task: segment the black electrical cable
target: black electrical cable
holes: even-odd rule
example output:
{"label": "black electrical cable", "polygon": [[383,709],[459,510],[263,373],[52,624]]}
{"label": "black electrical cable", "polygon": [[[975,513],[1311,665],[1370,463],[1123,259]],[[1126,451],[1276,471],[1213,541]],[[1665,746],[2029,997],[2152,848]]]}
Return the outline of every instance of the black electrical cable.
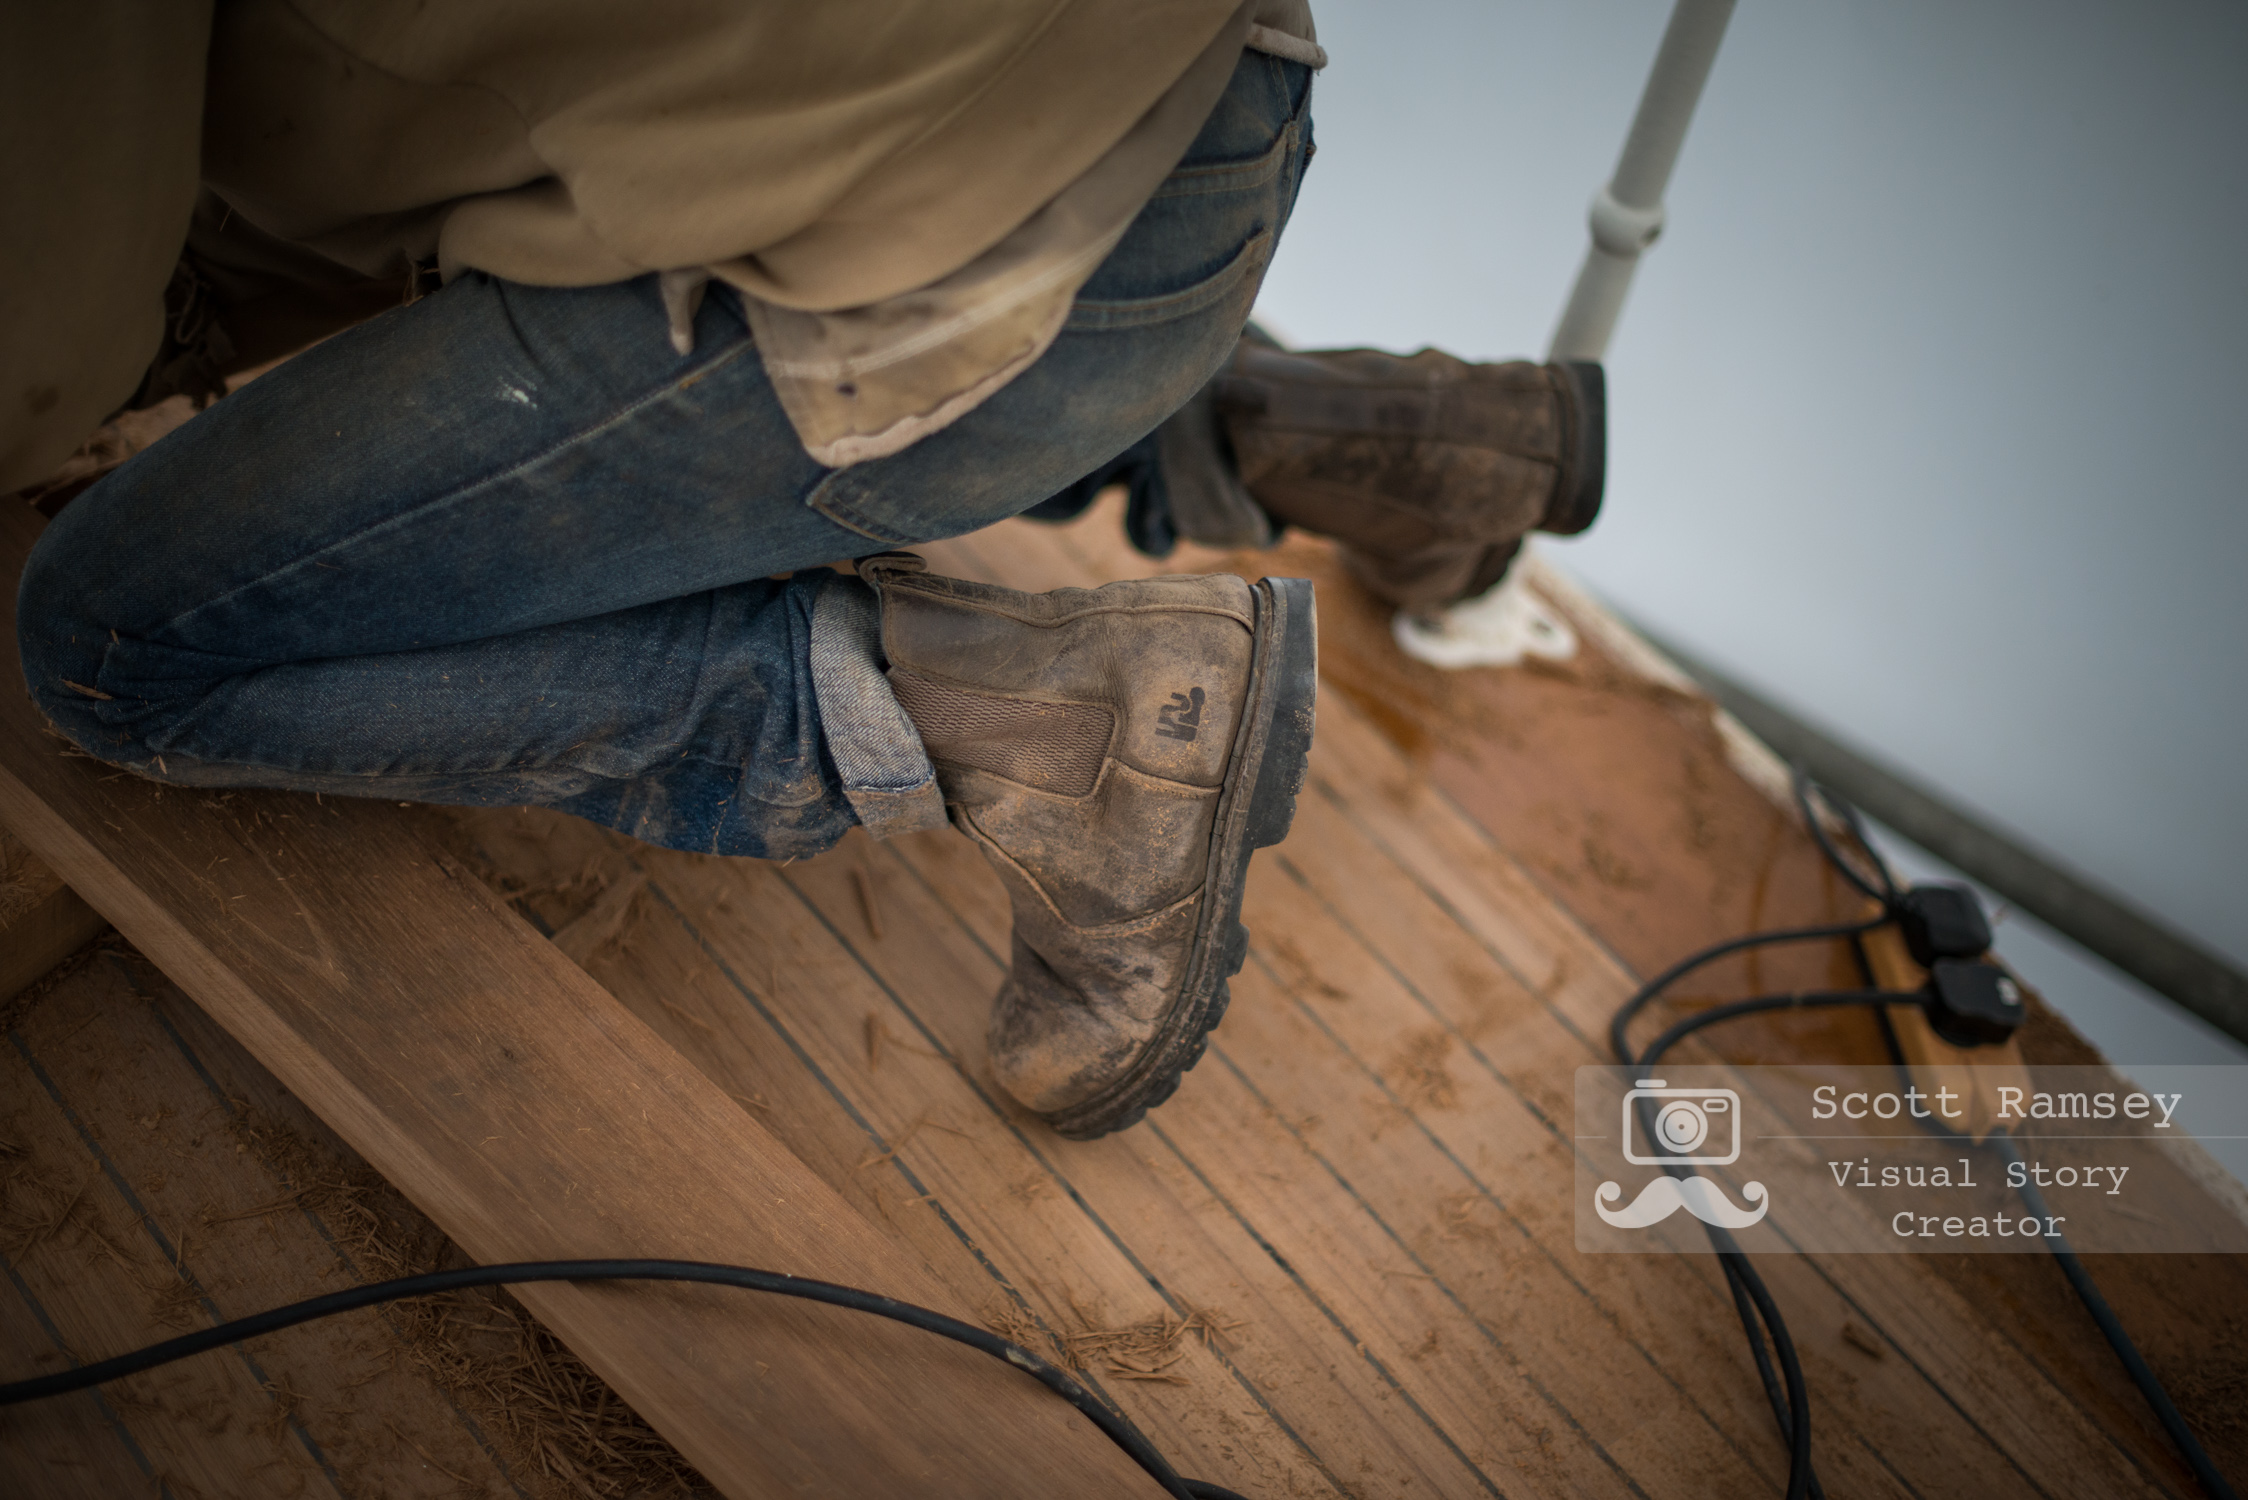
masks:
{"label": "black electrical cable", "polygon": [[[1873,848],[1854,809],[1815,786],[1799,765],[1794,773],[1794,792],[1804,818],[1825,856],[1852,886],[1882,905],[1882,913],[1867,920],[1757,933],[1711,945],[1677,962],[1644,984],[1612,1017],[1609,1042],[1618,1060],[1646,1069],[1680,1039],[1705,1026],[1742,1015],[1803,1006],[1880,1005],[1911,997],[1871,989],[1806,996],[1764,997],[1708,1010],[1666,1030],[1635,1059],[1628,1037],[1628,1026],[1641,1010],[1685,974],[1731,953],[1775,943],[1850,938],[1861,972],[1871,977],[1860,939],[1890,921],[1899,893],[1892,876]],[[1791,1450],[1787,1500],[1823,1500],[1823,1491],[1811,1460],[1807,1390],[1789,1333],[1767,1288],[1728,1232],[1714,1226],[1705,1226],[1725,1273],[1767,1399]],[[1851,867],[1827,836],[1811,800],[1815,796],[1832,810],[1868,855],[1880,882],[1878,887]]]}
{"label": "black electrical cable", "polygon": [[[1746,1269],[1745,1257],[1737,1258],[1720,1251],[1719,1260],[1734,1300],[1736,1312],[1744,1329],[1751,1331],[1750,1347],[1759,1378],[1783,1434],[1791,1445],[1791,1465],[1795,1424],[1783,1384],[1776,1370],[1764,1335],[1755,1332],[1760,1326],[1758,1313],[1742,1271]],[[1814,1467],[1806,1463],[1806,1490],[1809,1500],[1824,1500],[1824,1494]]]}
{"label": "black electrical cable", "polygon": [[847,1286],[743,1267],[699,1262],[650,1259],[598,1259],[510,1263],[429,1273],[355,1287],[234,1320],[89,1365],[0,1386],[0,1407],[72,1392],[295,1325],[389,1301],[474,1287],[542,1282],[631,1280],[711,1283],[797,1297],[885,1317],[962,1343],[1017,1367],[1070,1402],[1168,1492],[1184,1500],[1244,1500],[1237,1493],[1214,1484],[1182,1478],[1144,1436],[1066,1372],[1019,1345],[979,1327],[920,1306]]}
{"label": "black electrical cable", "polygon": [[[1707,1026],[1746,1015],[1798,1008],[1870,1006],[1921,1002],[1922,995],[1873,988],[1763,997],[1717,1006],[1679,1022],[1661,1033],[1636,1058],[1628,1040],[1628,1025],[1640,1011],[1685,973],[1731,953],[1775,943],[1833,938],[1850,938],[1861,974],[1873,978],[1861,938],[1894,919],[1903,893],[1851,803],[1816,785],[1799,765],[1794,771],[1794,795],[1805,822],[1827,861],[1850,885],[1882,906],[1881,914],[1865,921],[1757,933],[1715,944],[1677,962],[1641,987],[1610,1020],[1610,1044],[1618,1059],[1648,1077],[1654,1063],[1679,1040]],[[1808,1403],[1800,1365],[1776,1304],[1730,1233],[1716,1226],[1704,1226],[1722,1264],[1761,1382],[1791,1450],[1787,1500],[1822,1500],[1811,1460]],[[2073,1288],[2211,1500],[2237,1500],[2114,1314],[2065,1237],[2052,1234],[2045,1241]],[[1858,846],[1873,873],[1872,879],[1854,866],[1826,832],[1819,808],[1832,812]],[[2040,1193],[2026,1178],[2019,1191],[2032,1212],[2050,1221]],[[2020,1163],[2019,1148],[2007,1132],[1998,1131],[1990,1141],[2012,1164]],[[1882,1015],[1890,1050],[1902,1066],[1895,1037]]]}
{"label": "black electrical cable", "polygon": [[[1787,1500],[1824,1500],[1811,1458],[1807,1386],[1786,1325],[1763,1282],[1726,1229],[1704,1225],[1728,1281],[1763,1387],[1791,1451]],[[1749,1014],[1791,1009],[1878,1006],[1913,997],[1871,989],[1765,996],[1719,1006],[1683,1020],[1660,1034],[1635,1061],[1642,1078],[1681,1039],[1704,1027]]]}
{"label": "black electrical cable", "polygon": [[[1738,951],[1781,943],[1839,938],[1851,939],[1863,971],[1867,967],[1858,940],[1892,921],[1902,892],[1872,844],[1855,807],[1812,782],[1799,765],[1793,771],[1793,792],[1806,823],[1827,860],[1852,886],[1881,905],[1881,913],[1860,921],[1764,931],[1718,942],[1681,959],[1642,985],[1611,1018],[1609,1038],[1612,1052],[1627,1064],[1634,1057],[1627,1038],[1627,1027],[1640,1011],[1687,973]],[[1813,804],[1814,799],[1835,814],[1863,850],[1879,882],[1878,886],[1854,869],[1828,836]]]}
{"label": "black electrical cable", "polygon": [[1744,1319],[1754,1349],[1760,1348],[1763,1335],[1769,1334],[1772,1355],[1779,1368],[1784,1386],[1785,1405],[1774,1407],[1789,1442],[1789,1476],[1784,1500],[1824,1500],[1813,1464],[1807,1386],[1799,1358],[1775,1301],[1728,1231],[1713,1225],[1703,1226],[1738,1293],[1745,1293],[1763,1326],[1764,1334]]}
{"label": "black electrical cable", "polygon": [[1816,1009],[1882,1005],[1919,1002],[1921,997],[1915,993],[1868,988],[1843,991],[1809,992],[1764,996],[1716,1006],[1684,1019],[1658,1035],[1640,1056],[1637,1065],[1644,1073],[1677,1041],[1704,1027],[1746,1015],[1792,1009]]}
{"label": "black electrical cable", "polygon": [[[2236,1495],[2185,1422],[2064,1235],[2056,1233],[2041,1236],[2072,1287],[2196,1477],[2212,1500],[2238,1500]],[[2024,1166],[2017,1140],[2009,1129],[1996,1127],[1984,1141],[1951,1129],[1932,1116],[1919,1119],[1920,1127],[1958,1148],[1990,1147],[2011,1167]],[[2025,1171],[2016,1190],[2030,1212],[2048,1224],[2054,1222],[2040,1189]],[[1907,1071],[1900,1052],[1894,1059],[1901,1072]]]}
{"label": "black electrical cable", "polygon": [[[1902,894],[1892,874],[1866,832],[1860,815],[1853,805],[1814,782],[1800,763],[1791,768],[1794,795],[1807,827],[1830,864],[1844,879],[1870,898],[1881,903],[1885,912],[1892,911]],[[1878,888],[1853,867],[1829,837],[1813,803],[1814,799],[1837,815],[1866,856],[1879,882]]]}
{"label": "black electrical cable", "polygon": [[[2237,1500],[2236,1493],[2217,1469],[2120,1322],[2063,1233],[2045,1233],[2044,1241],[2085,1307],[2211,1500]],[[2017,1189],[2029,1211],[2049,1226],[2055,1222],[2037,1184],[2024,1172]],[[1991,1134],[1988,1143],[2011,1167],[2024,1165],[2018,1144],[2010,1132],[2001,1128]]]}
{"label": "black electrical cable", "polygon": [[[689,1261],[612,1259],[513,1263],[430,1273],[347,1289],[235,1320],[76,1369],[0,1385],[0,1407],[80,1390],[274,1331],[379,1303],[473,1287],[558,1281],[649,1280],[718,1284],[787,1295],[871,1313],[955,1340],[1017,1367],[1071,1403],[1165,1489],[1184,1500],[1245,1500],[1224,1486],[1182,1478],[1140,1433],[1066,1372],[1012,1341],[927,1308],[856,1288],[743,1267]],[[1851,939],[1862,971],[1868,967],[1860,938],[1890,921],[1901,893],[1852,806],[1815,785],[1797,766],[1794,792],[1807,824],[1828,861],[1850,884],[1882,905],[1882,915],[1862,922],[1771,931],[1715,944],[1667,968],[1633,995],[1611,1020],[1610,1041],[1616,1055],[1645,1077],[1672,1046],[1697,1030],[1742,1016],[1786,1010],[1913,1003],[1920,995],[1873,988],[1763,996],[1713,1007],[1666,1028],[1634,1059],[1626,1036],[1629,1021],[1681,975],[1727,954],[1766,944],[1842,937]],[[1787,1500],[1825,1500],[1812,1462],[1807,1386],[1797,1354],[1774,1299],[1728,1230],[1704,1224],[1723,1269],[1770,1405],[1790,1446]],[[2064,1237],[2056,1233],[2043,1237],[2066,1277],[2211,1500],[2237,1500]],[[1853,868],[1827,836],[1812,804],[1814,795],[1838,816],[1873,865],[1879,887]],[[2018,1189],[2033,1214],[2052,1222],[2041,1193],[2025,1175]],[[2012,1165],[2022,1165],[2017,1143],[2002,1129],[1989,1142]]]}
{"label": "black electrical cable", "polygon": [[[2206,1492],[2215,1500],[2236,1500],[2236,1495],[2185,1422],[2064,1235],[2045,1235],[2046,1244],[2082,1303]],[[1807,824],[1829,862],[1845,879],[1893,913],[1901,893],[1891,871],[1868,835],[1856,807],[1811,780],[1802,765],[1794,767],[1794,792]],[[1828,838],[1810,803],[1813,796],[1837,814],[1865,855],[1881,884],[1878,891],[1861,878]],[[2029,1210],[2047,1223],[2052,1222],[2040,1190],[2025,1176],[2018,1190]],[[2009,1131],[1995,1130],[1987,1142],[2012,1165],[2022,1164],[2018,1145]],[[1901,1049],[1884,1013],[1883,1026],[1893,1058],[1902,1067]],[[1964,1139],[1932,1119],[1924,1126],[1955,1140]],[[1862,943],[1853,939],[1861,971],[1871,974]]]}
{"label": "black electrical cable", "polygon": [[1645,983],[1611,1018],[1609,1039],[1613,1053],[1626,1064],[1633,1062],[1633,1055],[1626,1029],[1638,1013],[1680,978],[1695,969],[1736,952],[1751,948],[1787,942],[1860,937],[1885,925],[1890,919],[1886,913],[1863,921],[1820,925],[1750,934],[1711,945],[1679,961]]}
{"label": "black electrical cable", "polygon": [[[1780,1416],[1783,1435],[1792,1437],[1792,1420],[1786,1416],[1787,1406],[1785,1392],[1771,1358],[1766,1340],[1762,1336],[1751,1339],[1751,1352],[1760,1382],[1776,1415]],[[1755,1307],[1731,1259],[1720,1256],[1720,1265],[1733,1298],[1737,1315],[1745,1329],[1758,1327]]]}

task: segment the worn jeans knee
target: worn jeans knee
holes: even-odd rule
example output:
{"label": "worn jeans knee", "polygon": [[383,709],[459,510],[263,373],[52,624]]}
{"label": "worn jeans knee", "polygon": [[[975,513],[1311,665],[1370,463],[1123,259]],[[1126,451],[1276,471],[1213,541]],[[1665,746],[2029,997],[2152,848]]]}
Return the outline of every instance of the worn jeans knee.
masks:
{"label": "worn jeans knee", "polygon": [[16,600],[16,621],[21,667],[34,704],[52,725],[82,749],[109,763],[135,767],[149,760],[129,727],[103,724],[97,706],[113,697],[94,685],[100,675],[103,654],[98,644],[109,639],[111,627],[79,606],[94,592],[93,581],[99,575],[101,558],[72,545],[59,517],[41,536],[27,564]]}

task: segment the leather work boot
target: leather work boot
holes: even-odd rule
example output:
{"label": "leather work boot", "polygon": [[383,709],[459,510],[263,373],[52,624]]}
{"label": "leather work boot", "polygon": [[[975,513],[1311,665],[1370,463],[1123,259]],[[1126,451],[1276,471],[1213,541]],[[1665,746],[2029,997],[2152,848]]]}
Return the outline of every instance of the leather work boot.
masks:
{"label": "leather work boot", "polygon": [[990,1059],[1000,1084],[1066,1136],[1086,1139],[1128,1126],[1173,1093],[1221,1017],[1248,943],[1238,917],[1250,852],[1280,842],[1290,826],[1313,730],[1317,646],[1311,584],[1295,578],[1247,583],[1232,574],[1158,578],[1036,594],[927,574],[920,557],[888,553],[857,565],[881,597],[881,641],[893,693],[922,736],[954,825],[981,846],[1012,898],[1012,961],[989,1022]]}
{"label": "leather work boot", "polygon": [[1274,521],[1337,538],[1354,573],[1373,591],[1409,613],[1425,613],[1484,592],[1499,582],[1529,530],[1574,534],[1593,524],[1604,483],[1605,405],[1603,368],[1591,363],[1473,365],[1433,349],[1405,357],[1369,350],[1290,352],[1246,336],[1210,389],[1243,486]]}

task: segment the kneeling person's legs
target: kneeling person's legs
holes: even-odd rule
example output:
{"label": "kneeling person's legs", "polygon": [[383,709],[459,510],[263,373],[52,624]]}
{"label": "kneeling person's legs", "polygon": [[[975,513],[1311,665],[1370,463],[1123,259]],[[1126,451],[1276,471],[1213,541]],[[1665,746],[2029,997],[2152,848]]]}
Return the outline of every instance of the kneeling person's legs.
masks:
{"label": "kneeling person's legs", "polygon": [[93,754],[162,779],[472,803],[545,802],[673,847],[764,856],[815,852],[926,762],[875,715],[822,726],[828,684],[865,680],[873,658],[851,662],[850,610],[828,610],[828,678],[814,670],[823,592],[851,588],[822,574],[770,582],[764,575],[967,530],[1020,511],[1139,437],[1225,358],[1302,167],[1302,70],[1250,57],[1193,154],[1088,286],[1069,330],[1026,374],[955,426],[888,460],[828,472],[797,445],[728,296],[707,299],[690,357],[672,355],[652,280],[576,291],[526,288],[475,277],[328,342],[237,392],[79,498],[40,542],[18,601],[26,674],[49,717]]}
{"label": "kneeling person's legs", "polygon": [[1201,1053],[1247,947],[1238,919],[1248,854],[1286,833],[1309,745],[1316,660],[1308,584],[1168,578],[1040,595],[926,576],[912,559],[869,564],[874,588],[809,565],[964,531],[1019,512],[1142,438],[1214,372],[1234,345],[1306,158],[1303,69],[1251,56],[1202,140],[1081,295],[1066,332],[1030,370],[960,422],[891,458],[827,472],[802,454],[726,297],[708,299],[692,356],[671,361],[650,284],[550,293],[473,279],[314,351],[256,382],[81,497],[37,549],[19,601],[26,671],[49,715],[91,752],[164,779],[474,803],[545,802],[676,848],[764,855],[816,853],[856,820],[882,833],[952,820],[983,847],[1014,902],[1015,956],[992,1021],[993,1060],[1007,1089],[1073,1136],[1119,1129],[1168,1096]]}

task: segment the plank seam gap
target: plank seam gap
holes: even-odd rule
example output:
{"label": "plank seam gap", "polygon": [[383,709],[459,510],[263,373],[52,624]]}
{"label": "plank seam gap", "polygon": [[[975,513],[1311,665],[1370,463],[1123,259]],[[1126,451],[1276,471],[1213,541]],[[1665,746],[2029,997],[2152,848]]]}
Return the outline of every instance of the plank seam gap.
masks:
{"label": "plank seam gap", "polygon": [[1859,1445],[1872,1455],[1875,1460],[1913,1500],[1924,1500],[1921,1491],[1890,1462],[1883,1450],[1870,1443],[1861,1432],[1853,1434]]}
{"label": "plank seam gap", "polygon": [[[1424,791],[1443,805],[1474,842],[1478,843],[1532,887],[1557,911],[1564,915],[1572,928],[1587,944],[1606,958],[1634,985],[1640,982],[1639,973],[1533,870],[1498,841],[1497,837],[1442,787],[1432,782],[1424,782]],[[1334,795],[1323,776],[1322,787]]]}
{"label": "plank seam gap", "polygon": [[[214,1325],[226,1321],[209,1292],[184,1264],[106,1152],[93,1137],[76,1110],[63,1097],[46,1070],[32,1054],[18,1031],[10,1030],[8,1038],[56,1107],[60,1110],[167,1263],[172,1264],[177,1275],[193,1289],[202,1308]],[[339,1475],[322,1449],[292,1413],[285,1416],[289,1428],[326,1477],[339,1500],[346,1494]],[[273,1395],[273,1384],[247,1346],[237,1345],[240,1358],[259,1385]],[[274,1405],[280,1410],[279,1397],[274,1394]]]}
{"label": "plank seam gap", "polygon": [[[1269,981],[1365,1076],[1399,1112],[1407,1117],[1474,1189],[1506,1218],[1522,1238],[1588,1303],[1661,1379],[1686,1400],[1689,1406],[1750,1469],[1762,1473],[1763,1466],[1658,1362],[1639,1340],[1625,1329],[1620,1318],[1553,1253],[1480,1175],[1465,1164],[1447,1142],[1399,1098],[1384,1079],[1305,1002],[1282,983],[1261,952],[1253,947],[1252,954]],[[1542,1382],[1525,1368],[1482,1319],[1468,1310],[1445,1281],[1431,1273],[1431,1277],[1475,1327],[1530,1380],[1541,1396],[1553,1404],[1619,1474],[1623,1472],[1602,1446],[1583,1429],[1569,1409],[1546,1391]],[[1317,1150],[1283,1119],[1282,1123],[1355,1199],[1362,1202],[1357,1192]],[[1533,1107],[1529,1112],[1574,1155],[1578,1154],[1574,1143],[1561,1138],[1551,1122]],[[1426,999],[1400,974],[1397,982],[1426,1008]],[[1512,1083],[1493,1069],[1493,1075],[1502,1086],[1520,1098]],[[1406,1252],[1425,1273],[1429,1268],[1407,1247]],[[1403,1241],[1383,1222],[1384,1231],[1403,1248]],[[1244,1078],[1244,1085],[1264,1103],[1262,1095]],[[1380,1224],[1382,1220],[1368,1205],[1367,1212]],[[1635,1481],[1626,1473],[1622,1476],[1639,1492]],[[1228,1068],[1235,1068],[1229,1057],[1224,1059]],[[1387,968],[1386,958],[1373,954]],[[1439,1024],[1448,1024],[1437,1014]]]}
{"label": "plank seam gap", "polygon": [[[1524,1363],[1486,1321],[1469,1309],[1456,1290],[1420,1256],[1325,1155],[1276,1109],[1223,1048],[1214,1049],[1220,1061],[1381,1230],[1501,1356],[1634,1493],[1646,1500],[1645,1492],[1529,1366]],[[1390,1103],[1405,1115],[1478,1192],[1512,1222],[1523,1238],[1552,1260],[1551,1256],[1507,1205],[1440,1140],[1349,1047],[1316,1017],[1310,1017],[1342,1055],[1361,1070]],[[1554,1261],[1555,1267],[1588,1302],[1605,1313],[1597,1299]],[[1276,987],[1288,994],[1259,953],[1257,963]],[[1291,995],[1291,1002],[1309,1014],[1304,1002]]]}
{"label": "plank seam gap", "polygon": [[[168,1481],[158,1476],[140,1445],[102,1391],[97,1387],[91,1393],[102,1416],[125,1446],[143,1475],[157,1484],[160,1497],[178,1500]],[[0,1272],[4,1272],[54,1346],[75,1369],[82,1367],[41,1302],[22,1278],[10,1258],[0,1252]]]}
{"label": "plank seam gap", "polygon": [[[1429,783],[1426,790],[1444,803],[1465,822],[1473,837],[1529,883],[1557,910],[1563,912],[1577,932],[1633,982],[1639,981],[1637,971],[1586,925],[1559,895],[1504,848],[1482,824],[1457,805],[1446,790]],[[1432,889],[1376,833],[1364,827],[1355,812],[1324,776],[1316,778],[1323,796],[1418,887],[1512,975],[1532,994],[1536,994],[1514,967],[1486,944],[1445,897]],[[1992,1437],[1929,1372],[1900,1348],[1899,1352],[1929,1387],[1941,1393],[1945,1400],[1994,1451],[1998,1452],[2042,1497],[2049,1493],[2028,1474],[2014,1455]],[[2029,1361],[2049,1387],[2098,1427],[2103,1438],[2125,1456],[2134,1469],[2152,1479],[2143,1462],[2117,1439],[2104,1423],[2098,1422],[2067,1392],[2061,1388],[2041,1366]],[[1871,1317],[1813,1260],[1814,1269],[1843,1300],[1871,1322]],[[1566,1016],[1555,1011],[1556,1019],[1589,1047],[1591,1043]],[[1994,1332],[2021,1353],[2020,1347],[2008,1332],[1991,1325]],[[1895,1348],[1896,1340],[1875,1324],[1874,1328]]]}
{"label": "plank seam gap", "polygon": [[[790,1050],[803,1068],[813,1077],[876,1148],[886,1154],[890,1164],[914,1192],[933,1205],[948,1228],[975,1257],[1002,1290],[1021,1304],[1021,1296],[991,1262],[901,1157],[890,1149],[889,1139],[866,1118],[803,1047],[797,1038],[712,948],[699,929],[657,881],[649,877],[648,889],[673,915],[687,935]],[[1023,1310],[1031,1316],[1037,1316],[1025,1305]],[[635,870],[647,874],[636,862]]]}
{"label": "plank seam gap", "polygon": [[[1520,968],[1475,928],[1453,902],[1436,889],[1380,835],[1369,827],[1342,795],[1322,777],[1317,784],[1322,795],[1342,817],[1478,947],[1485,952],[1552,1016],[1559,1025],[1589,1050],[1597,1051],[1596,1044]],[[1604,947],[1595,942],[1589,944],[1606,957],[1612,957]],[[1564,913],[1575,930],[1573,914]]]}
{"label": "plank seam gap", "polygon": [[[132,965],[120,954],[112,959],[136,994],[149,1003],[151,1014],[201,1081],[231,1118],[240,1119],[241,1115],[199,1057],[150,993],[143,990]],[[477,1421],[458,1405],[450,1393],[440,1389],[439,1393],[478,1448],[482,1449],[520,1500],[531,1500],[503,1456],[495,1449]],[[320,1216],[300,1201],[297,1206],[299,1213],[353,1276],[365,1284],[366,1278],[360,1266],[336,1238]],[[403,1339],[391,1309],[378,1309],[378,1316]],[[286,1184],[288,1175],[275,1173]]]}
{"label": "plank seam gap", "polygon": [[[1379,1357],[1372,1353],[1347,1322],[1312,1289],[1293,1263],[1243,1215],[1231,1199],[1213,1184],[1202,1170],[1152,1119],[1143,1123],[1227,1212],[1305,1297],[1358,1352],[1364,1360],[1480,1483],[1487,1492],[1504,1500],[1505,1492],[1460,1447],[1448,1430],[1431,1416]],[[1224,1061],[1223,1052],[1214,1046],[1209,1051]]]}

